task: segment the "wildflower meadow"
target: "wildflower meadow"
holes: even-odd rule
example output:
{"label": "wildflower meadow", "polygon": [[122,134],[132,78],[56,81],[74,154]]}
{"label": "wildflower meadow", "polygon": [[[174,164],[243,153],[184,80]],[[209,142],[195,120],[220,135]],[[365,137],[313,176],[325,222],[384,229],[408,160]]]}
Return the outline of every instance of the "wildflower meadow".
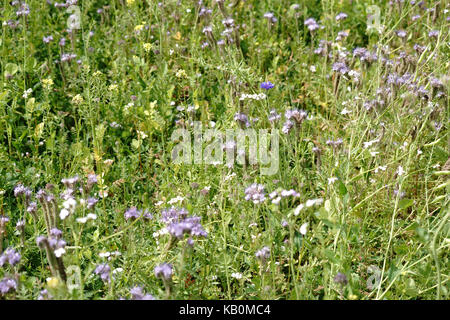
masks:
{"label": "wildflower meadow", "polygon": [[448,1],[370,0],[128,0],[4,1],[0,4],[1,29],[0,48],[0,300],[420,300],[449,300],[450,195],[449,124],[450,56],[450,5]]}

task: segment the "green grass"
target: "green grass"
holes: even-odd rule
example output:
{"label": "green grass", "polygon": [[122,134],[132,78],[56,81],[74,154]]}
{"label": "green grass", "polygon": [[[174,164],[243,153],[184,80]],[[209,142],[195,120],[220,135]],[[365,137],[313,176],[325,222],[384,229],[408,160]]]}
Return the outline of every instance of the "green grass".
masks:
{"label": "green grass", "polygon": [[[155,1],[77,1],[81,19],[80,29],[67,33],[68,12],[42,1],[28,1],[30,15],[17,17],[18,7],[3,1],[1,13],[3,26],[0,42],[0,215],[10,218],[0,229],[0,248],[13,248],[22,255],[19,264],[0,267],[0,281],[5,277],[17,279],[17,289],[1,295],[0,299],[36,299],[44,288],[57,299],[106,299],[131,298],[130,289],[138,285],[158,299],[449,299],[449,98],[449,15],[441,1],[426,1],[428,8],[435,8],[436,15],[406,1],[401,7],[382,1],[300,1],[297,9],[292,1],[225,1],[224,10],[214,1],[164,1],[162,7]],[[171,132],[194,121],[223,130],[240,127],[233,117],[237,111],[258,119],[250,126],[255,129],[271,129],[280,133],[279,171],[273,176],[260,175],[260,166],[173,164]],[[36,245],[36,236],[48,234],[43,207],[34,196],[42,188],[55,195],[58,215],[64,204],[59,195],[66,189],[60,180],[78,175],[84,182],[89,174],[97,174],[98,182],[88,194],[99,199],[93,211],[79,205],[69,217],[55,222],[67,244],[62,260],[69,280],[65,283],[49,266],[48,255]],[[208,236],[195,239],[192,249],[187,243],[187,237],[170,246],[170,235],[154,235],[165,226],[159,216],[175,196],[184,198],[175,204],[200,217]],[[305,109],[309,118],[288,134],[281,133],[287,109]],[[38,207],[35,218],[25,210],[23,197],[14,197],[14,189],[19,183],[30,188]],[[264,185],[267,199],[259,205],[245,200],[245,189],[254,182]],[[369,6],[376,4],[380,10],[380,23],[385,27],[381,33],[367,31]],[[169,285],[156,277],[153,268],[164,262],[173,264],[173,277]],[[153,213],[153,219],[125,220],[124,211],[133,206]],[[216,45],[226,27],[221,21],[231,16],[237,26],[230,34],[233,43]],[[359,72],[359,82],[331,70],[334,63],[345,60],[349,69]],[[395,73],[400,76],[409,72],[415,87],[389,85],[387,78]],[[301,196],[283,198],[279,204],[273,204],[268,195],[277,189],[296,190]],[[353,48],[365,47],[379,58],[370,65],[353,56]],[[112,270],[120,270],[106,283],[93,271],[100,263],[108,263]],[[321,40],[330,41],[328,57],[314,53]],[[303,21],[312,17],[323,27],[310,34]],[[254,254],[265,246],[270,248],[270,259],[261,263]],[[300,204],[319,197],[323,202],[293,214]],[[264,100],[239,100],[242,94],[266,93]],[[267,118],[273,108],[282,116],[274,125]],[[98,217],[83,224],[75,220],[91,212]],[[77,54],[71,62],[59,63],[62,53]],[[339,272],[345,274],[349,283],[341,284],[333,280]],[[259,88],[262,81],[270,81],[276,86],[268,91]],[[271,11],[279,21],[270,24],[263,14]],[[16,230],[16,222],[26,220],[24,234]],[[342,29],[350,34],[341,41],[334,40]],[[213,10],[208,16],[199,15],[202,5]],[[344,11],[349,17],[336,23],[335,16]],[[334,148],[326,141],[342,139],[342,144]],[[99,253],[121,252],[109,260]],[[202,30],[210,25],[215,42]],[[442,87],[433,89],[432,77],[440,80]],[[385,104],[365,108],[375,98]],[[414,50],[415,43],[427,48],[421,53]],[[395,34],[397,30],[407,31],[404,40]],[[381,88],[393,90],[391,95],[376,92]],[[18,20],[17,28],[11,28],[6,21]],[[52,34],[54,40],[47,44],[42,39]],[[306,235],[299,230],[303,224],[308,222]],[[438,30],[437,38],[429,37],[430,30]],[[64,48],[58,44],[62,37],[67,38]],[[418,88],[429,90],[425,98]],[[372,288],[366,284],[379,277]],[[195,112],[185,111],[191,105]],[[241,280],[231,276],[240,273]]]}

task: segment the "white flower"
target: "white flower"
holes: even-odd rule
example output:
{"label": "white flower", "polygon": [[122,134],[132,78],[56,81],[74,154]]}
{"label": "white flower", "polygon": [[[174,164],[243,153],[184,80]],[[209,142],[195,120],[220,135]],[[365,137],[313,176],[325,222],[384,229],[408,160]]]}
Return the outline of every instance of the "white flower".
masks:
{"label": "white flower", "polygon": [[375,143],[379,142],[380,139],[376,139],[366,142],[362,143],[364,144],[364,148],[366,148],[366,149]]}
{"label": "white flower", "polygon": [[54,251],[55,256],[59,258],[60,257],[66,252],[64,248],[59,248]]}
{"label": "white flower", "polygon": [[341,112],[341,113],[339,114],[344,115],[351,113],[351,111],[346,108],[344,108]]}
{"label": "white flower", "polygon": [[171,205],[176,203],[178,202],[182,202],[185,198],[180,196],[176,196],[178,197],[173,198],[167,202]]}
{"label": "white flower", "polygon": [[69,216],[70,212],[66,209],[62,209],[60,212],[60,219],[63,220],[68,216]]}
{"label": "white flower", "polygon": [[77,201],[73,198],[68,198],[67,200],[63,202],[63,207],[68,210],[72,213],[75,209],[77,204]]}
{"label": "white flower", "polygon": [[401,175],[405,174],[405,172],[402,166],[399,166],[397,170],[398,177],[399,176],[403,176]]}
{"label": "white flower", "polygon": [[243,275],[240,273],[233,273],[232,272],[231,277],[239,280],[242,279]]}
{"label": "white flower", "polygon": [[88,219],[96,220],[97,219],[97,215],[92,213],[89,213],[87,216]]}
{"label": "white flower", "polygon": [[294,209],[294,214],[295,216],[299,215],[300,211],[304,208],[304,204],[301,204]]}
{"label": "white flower", "polygon": [[116,274],[122,272],[123,272],[123,268],[119,268],[121,267],[117,268],[112,271],[112,274]]}
{"label": "white flower", "polygon": [[272,203],[278,205],[280,203],[281,199],[282,198],[278,196],[278,197],[272,200]]}
{"label": "white flower", "polygon": [[105,258],[109,257],[111,253],[109,252],[100,252],[99,255],[99,257],[104,258]]}
{"label": "white flower", "polygon": [[88,218],[86,217],[80,217],[82,218],[77,218],[76,221],[83,224],[87,222],[88,220]]}
{"label": "white flower", "polygon": [[308,223],[303,223],[305,224],[302,224],[300,228],[300,232],[302,235],[306,235],[307,231]]}
{"label": "white flower", "polygon": [[375,173],[378,173],[379,170],[386,171],[387,166],[380,166],[375,169]]}
{"label": "white flower", "polygon": [[323,201],[322,197],[317,199],[311,199],[307,200],[306,205],[306,207],[311,207],[315,205],[320,205]]}
{"label": "white flower", "polygon": [[269,194],[269,198],[272,199],[276,197],[278,193],[276,192],[278,191],[274,191]]}
{"label": "white flower", "polygon": [[339,179],[336,177],[330,177],[332,178],[328,178],[328,185],[330,185],[337,181]]}

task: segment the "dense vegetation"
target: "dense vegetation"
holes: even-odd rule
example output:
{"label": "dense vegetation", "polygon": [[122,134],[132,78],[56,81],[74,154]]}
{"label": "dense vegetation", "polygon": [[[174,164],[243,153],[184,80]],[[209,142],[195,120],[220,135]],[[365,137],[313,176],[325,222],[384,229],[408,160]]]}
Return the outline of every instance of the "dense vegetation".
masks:
{"label": "dense vegetation", "polygon": [[[168,1],[120,0],[68,0],[64,3],[36,1],[3,1],[0,11],[2,23],[0,77],[0,299],[441,299],[449,298],[449,104],[450,8],[445,1],[356,1],[222,0]],[[194,121],[223,132],[232,128],[267,129],[279,134],[279,170],[273,175],[261,175],[261,164],[175,164],[171,153],[177,142],[170,138],[176,129],[193,130]],[[223,148],[240,153],[232,144]]]}

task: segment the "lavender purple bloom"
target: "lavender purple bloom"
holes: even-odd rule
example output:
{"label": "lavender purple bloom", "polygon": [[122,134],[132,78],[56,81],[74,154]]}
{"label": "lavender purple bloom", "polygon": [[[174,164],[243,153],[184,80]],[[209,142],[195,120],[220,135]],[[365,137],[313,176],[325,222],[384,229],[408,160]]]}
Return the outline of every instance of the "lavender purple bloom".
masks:
{"label": "lavender purple bloom", "polygon": [[260,85],[261,88],[267,90],[272,89],[274,86],[274,84],[269,81],[265,82],[262,82]]}
{"label": "lavender purple bloom", "polygon": [[165,281],[170,281],[172,277],[173,273],[173,268],[171,264],[166,263],[162,263],[154,268],[154,273],[157,278],[160,278],[164,280]]}

